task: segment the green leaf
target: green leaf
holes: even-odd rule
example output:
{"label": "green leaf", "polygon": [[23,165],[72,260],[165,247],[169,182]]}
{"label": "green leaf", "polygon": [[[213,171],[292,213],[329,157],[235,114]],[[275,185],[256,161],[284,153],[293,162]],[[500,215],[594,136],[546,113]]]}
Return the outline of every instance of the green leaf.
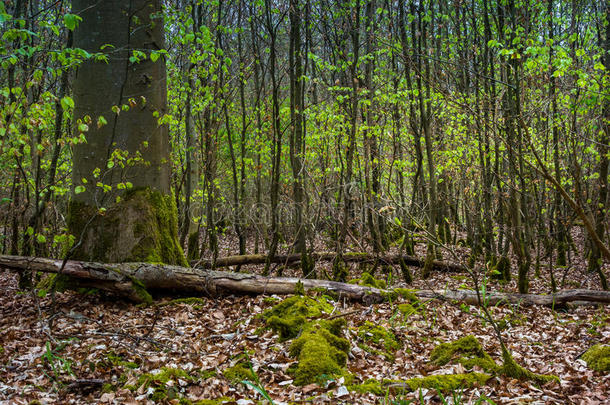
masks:
{"label": "green leaf", "polygon": [[97,127],[100,128],[105,125],[107,124],[107,120],[102,116],[99,116],[97,122]]}
{"label": "green leaf", "polygon": [[68,96],[61,98],[61,105],[63,110],[67,110],[75,108],[74,107],[74,102],[72,98]]}
{"label": "green leaf", "polygon": [[75,194],[79,194],[85,191],[85,187],[81,185],[75,187]]}
{"label": "green leaf", "polygon": [[77,27],[79,22],[83,20],[80,16],[73,14],[65,14],[63,18],[64,22],[64,25],[71,31],[72,31]]}
{"label": "green leaf", "polygon": [[41,244],[46,242],[46,238],[45,236],[41,234],[37,234],[36,237],[37,242]]}
{"label": "green leaf", "polygon": [[160,55],[160,54],[156,52],[153,52],[150,54],[150,58],[153,63],[157,61]]}

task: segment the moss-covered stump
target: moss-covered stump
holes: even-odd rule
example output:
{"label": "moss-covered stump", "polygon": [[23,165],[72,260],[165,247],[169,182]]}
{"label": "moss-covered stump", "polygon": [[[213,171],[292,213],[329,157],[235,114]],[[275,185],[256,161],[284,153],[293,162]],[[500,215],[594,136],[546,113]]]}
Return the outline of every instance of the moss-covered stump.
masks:
{"label": "moss-covered stump", "polygon": [[334,307],[328,303],[324,297],[316,299],[306,296],[294,296],[286,299],[276,305],[262,314],[268,327],[272,328],[275,332],[279,334],[280,341],[285,341],[297,337],[304,328],[309,319],[321,317],[325,313],[330,313]]}
{"label": "moss-covered stump", "polygon": [[306,324],[302,334],[292,344],[290,348],[290,355],[298,359],[297,367],[292,367],[289,371],[294,377],[294,384],[299,385],[304,385],[312,383],[322,383],[324,380],[346,375],[344,368],[350,347],[349,342],[340,336],[346,324],[344,319],[336,319],[332,321],[322,320]]}
{"label": "moss-covered stump", "polygon": [[437,366],[442,366],[452,362],[461,364],[467,369],[472,369],[475,365],[486,371],[492,373],[497,372],[499,368],[492,358],[483,349],[479,341],[474,336],[470,335],[451,343],[443,343],[434,348],[430,356],[430,361]]}
{"label": "moss-covered stump", "polygon": [[74,200],[70,202],[69,209],[68,225],[70,232],[82,243],[74,250],[73,258],[86,261],[114,263],[125,262],[143,262],[173,264],[184,266],[188,266],[177,237],[177,211],[172,196],[147,188],[128,190],[118,202],[105,210]]}
{"label": "moss-covered stump", "polygon": [[604,345],[598,344],[593,346],[582,355],[582,359],[586,362],[588,367],[596,371],[603,372],[610,372],[610,345]]}
{"label": "moss-covered stump", "polygon": [[394,353],[400,348],[400,344],[395,335],[388,329],[367,321],[363,325],[358,328],[357,336],[360,341],[358,346],[365,351],[372,354],[382,356],[389,361],[394,361]]}

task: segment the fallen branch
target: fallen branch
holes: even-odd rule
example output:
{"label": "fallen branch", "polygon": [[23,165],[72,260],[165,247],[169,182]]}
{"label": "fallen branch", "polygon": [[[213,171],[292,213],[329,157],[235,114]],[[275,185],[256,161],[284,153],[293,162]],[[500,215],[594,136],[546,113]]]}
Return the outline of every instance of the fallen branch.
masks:
{"label": "fallen branch", "polygon": [[[403,255],[396,255],[376,256],[371,254],[360,252],[347,252],[342,255],[344,262],[376,263],[391,265],[399,265],[402,259],[406,265],[412,266],[423,267],[426,261],[415,256]],[[249,255],[241,255],[229,256],[217,259],[215,264],[217,268],[242,265],[248,265],[265,264],[267,259],[267,255],[261,254],[253,254]],[[436,260],[432,262],[432,269],[437,271],[450,272],[467,272],[466,267],[456,264]],[[290,255],[277,255],[271,259],[271,263],[281,264],[285,265],[297,263],[301,260],[301,254],[292,254]],[[314,261],[321,262],[323,261],[330,262],[335,260],[337,254],[333,252],[312,252],[311,257]],[[214,266],[212,260],[191,261],[193,267],[204,269],[210,269]]]}
{"label": "fallen branch", "polygon": [[[106,264],[68,260],[61,271],[62,274],[78,279],[79,284],[89,286],[119,294],[131,300],[139,302],[145,300],[147,294],[142,288],[160,290],[185,294],[216,296],[231,294],[273,294],[284,295],[294,293],[300,283],[305,291],[313,289],[331,291],[342,297],[367,303],[380,302],[387,299],[389,291],[359,285],[323,280],[302,279],[289,277],[267,277],[251,274],[206,270],[161,264],[139,263]],[[593,290],[564,290],[552,295],[521,294],[505,293],[488,293],[484,298],[489,305],[515,304],[528,305],[558,305],[576,301],[610,304],[610,292]],[[28,271],[58,273],[62,267],[62,260],[16,256],[0,256],[0,267],[19,272]],[[478,305],[477,295],[475,291],[465,290],[450,290],[441,292],[428,290],[412,291],[417,297],[462,302],[473,305]]]}

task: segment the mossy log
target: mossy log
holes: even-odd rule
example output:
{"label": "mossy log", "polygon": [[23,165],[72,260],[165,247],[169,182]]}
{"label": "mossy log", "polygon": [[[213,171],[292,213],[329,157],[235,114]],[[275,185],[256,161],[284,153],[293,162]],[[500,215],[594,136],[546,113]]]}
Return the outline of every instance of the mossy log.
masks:
{"label": "mossy log", "polygon": [[[354,284],[336,282],[325,280],[303,279],[286,277],[266,277],[250,274],[207,270],[170,265],[147,263],[130,263],[108,264],[67,260],[64,264],[63,260],[18,256],[0,255],[0,267],[19,272],[26,271],[58,273],[78,279],[79,284],[117,293],[135,301],[147,301],[147,290],[162,290],[184,294],[215,296],[238,293],[243,294],[273,294],[284,295],[294,293],[298,285],[306,291],[312,289],[330,291],[342,297],[367,303],[380,302],[387,298],[397,296],[392,291]],[[489,305],[515,304],[528,305],[557,305],[577,301],[610,304],[610,292],[593,290],[564,290],[552,295],[489,293],[484,297]],[[421,290],[412,292],[419,298],[439,299],[462,302],[473,305],[478,305],[477,292],[468,290],[458,290],[440,291]]]}
{"label": "mossy log", "polygon": [[[425,263],[425,259],[421,259],[414,256],[406,255],[394,255],[376,256],[372,254],[361,252],[347,252],[342,255],[344,262],[357,262],[361,263],[366,262],[393,265],[400,265],[401,261],[406,265],[419,267],[423,267]],[[267,255],[261,254],[253,254],[249,255],[241,255],[229,256],[217,259],[215,263],[216,268],[243,265],[248,265],[265,264],[267,260]],[[446,272],[467,272],[466,267],[460,265],[442,261],[432,260],[432,270]],[[301,254],[292,254],[290,255],[276,255],[271,259],[271,263],[281,264],[285,265],[294,264],[301,261]],[[337,258],[336,252],[314,252],[310,256],[314,261],[323,262],[321,261],[332,262]],[[197,261],[191,261],[191,266],[203,269],[208,269],[212,268],[214,264],[211,260],[201,260]]]}

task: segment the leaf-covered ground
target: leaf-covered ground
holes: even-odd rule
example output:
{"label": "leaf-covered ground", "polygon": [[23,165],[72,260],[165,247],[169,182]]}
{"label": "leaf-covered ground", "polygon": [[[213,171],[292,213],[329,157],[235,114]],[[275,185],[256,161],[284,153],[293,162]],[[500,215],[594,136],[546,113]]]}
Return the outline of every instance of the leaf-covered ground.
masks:
{"label": "leaf-covered ground", "polygon": [[[406,403],[410,400],[432,403],[441,399],[435,390],[396,395],[390,390],[385,396],[349,391],[347,382],[342,379],[325,381],[300,387],[294,386],[287,369],[296,360],[288,355],[289,342],[280,343],[272,331],[260,329],[264,322],[257,316],[275,303],[268,297],[229,296],[221,299],[206,299],[141,308],[109,297],[66,292],[40,297],[18,292],[16,275],[8,272],[0,272],[0,403],[127,403],[173,403],[224,398],[225,403],[247,404],[260,402],[261,395],[251,386],[225,379],[223,371],[249,358],[262,387],[276,403]],[[593,344],[610,342],[610,307],[578,306],[560,310],[542,307],[514,307],[492,308],[492,313],[503,329],[502,335],[518,363],[535,372],[559,375],[561,382],[538,386],[530,382],[495,376],[483,386],[454,391],[444,397],[461,397],[462,403],[474,403],[480,398],[488,398],[498,403],[607,403],[610,390],[610,375],[590,370],[579,356]],[[399,301],[366,307],[359,303],[336,302],[333,315],[344,313],[348,325],[345,334],[352,345],[346,369],[356,377],[352,384],[369,379],[405,379],[427,375],[465,372],[462,365],[432,366],[428,359],[434,346],[471,334],[477,337],[495,360],[501,362],[499,345],[490,325],[473,315],[477,310],[434,301],[423,303],[416,314],[404,315],[398,309]],[[394,332],[400,344],[394,360],[362,350],[358,329],[366,320]],[[463,275],[436,274],[429,281],[416,281],[414,287],[456,287],[468,282]],[[180,369],[173,378],[164,378],[168,369]],[[164,395],[154,395],[160,388]]]}

